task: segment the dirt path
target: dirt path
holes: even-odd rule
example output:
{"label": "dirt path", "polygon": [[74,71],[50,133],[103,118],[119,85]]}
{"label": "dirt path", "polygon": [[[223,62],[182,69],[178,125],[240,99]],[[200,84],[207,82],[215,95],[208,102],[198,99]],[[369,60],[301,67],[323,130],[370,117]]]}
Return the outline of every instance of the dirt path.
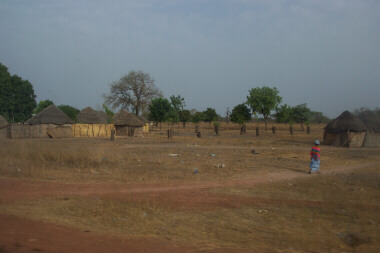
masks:
{"label": "dirt path", "polygon": [[[105,198],[110,198],[124,196],[137,200],[142,197],[157,198],[158,202],[167,202],[164,204],[176,208],[181,207],[203,209],[219,208],[225,205],[236,207],[245,203],[254,203],[258,205],[273,200],[227,196],[210,193],[202,190],[207,189],[230,186],[253,186],[259,184],[317,176],[318,175],[309,175],[305,172],[287,171],[279,173],[271,173],[254,178],[249,178],[242,180],[232,180],[224,182],[211,182],[156,184],[140,184],[132,185],[104,183],[100,184],[83,183],[69,184],[56,182],[36,181],[0,177],[0,204],[5,205],[13,201],[45,197],[80,196],[101,196]],[[147,237],[141,238],[121,238],[99,234],[89,231],[83,231],[69,227],[30,220],[10,215],[0,214],[0,253],[9,252],[87,252],[95,253],[106,252],[208,252],[229,252],[244,253],[249,251],[228,249],[206,250],[180,246],[169,239]],[[323,172],[323,175],[352,171],[378,165],[374,162],[364,164],[333,168]],[[296,205],[317,205],[321,204],[314,201],[281,201],[277,204]]]}
{"label": "dirt path", "polygon": [[[154,184],[147,183],[141,184],[84,183],[66,183],[38,181],[0,177],[0,201],[5,202],[9,202],[24,199],[29,199],[52,196],[66,196],[70,195],[85,196],[113,194],[144,193],[203,189],[223,187],[244,186],[251,186],[264,183],[276,182],[286,180],[309,177],[315,175],[310,175],[305,172],[299,172],[287,170],[286,171],[277,173],[270,173],[257,177],[249,178],[241,180],[234,180],[218,182],[197,182]],[[330,174],[337,173],[370,167],[376,165],[376,161],[359,165],[350,165],[342,167],[337,167],[323,172],[323,174]]]}

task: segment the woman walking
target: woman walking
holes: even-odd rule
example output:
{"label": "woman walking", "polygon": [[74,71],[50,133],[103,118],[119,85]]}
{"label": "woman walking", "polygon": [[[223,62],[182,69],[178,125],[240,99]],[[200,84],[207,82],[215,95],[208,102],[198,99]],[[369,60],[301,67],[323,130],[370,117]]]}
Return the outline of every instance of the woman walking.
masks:
{"label": "woman walking", "polygon": [[320,143],[319,140],[315,140],[314,143],[315,144],[312,148],[311,153],[310,151],[311,158],[309,175],[310,174],[313,172],[317,172],[319,175],[320,161],[320,146],[319,148]]}

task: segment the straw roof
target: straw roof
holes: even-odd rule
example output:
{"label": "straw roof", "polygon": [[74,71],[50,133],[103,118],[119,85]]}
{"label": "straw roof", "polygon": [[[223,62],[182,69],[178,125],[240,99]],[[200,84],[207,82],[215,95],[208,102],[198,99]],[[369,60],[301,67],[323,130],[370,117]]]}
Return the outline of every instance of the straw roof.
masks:
{"label": "straw roof", "polygon": [[107,116],[104,112],[105,116],[105,118],[101,111],[97,111],[93,109],[90,107],[86,107],[78,114],[77,119],[77,123],[90,124],[103,124],[107,123]]}
{"label": "straw roof", "polygon": [[149,122],[144,116],[140,115],[136,117],[139,119],[144,123],[148,123]]}
{"label": "straw roof", "polygon": [[337,133],[346,131],[361,132],[366,131],[367,129],[366,125],[357,117],[355,116],[351,113],[347,111],[344,111],[340,116],[335,119],[330,121],[325,128],[325,130],[331,133]]}
{"label": "straw roof", "polygon": [[116,114],[114,116],[114,125],[123,125],[135,127],[141,127],[145,125],[144,123],[133,114],[127,112],[123,110],[121,110]]}
{"label": "straw roof", "polygon": [[380,133],[380,117],[378,116],[373,112],[369,110],[368,110],[361,112],[358,117],[362,120],[369,130],[374,131],[372,132]]}
{"label": "straw roof", "polygon": [[0,116],[0,129],[5,128],[8,124],[8,123],[5,118],[1,115]]}
{"label": "straw roof", "polygon": [[72,124],[73,122],[65,113],[60,110],[54,105],[51,105],[45,108],[26,122],[28,124],[34,125],[37,124],[52,124],[59,125],[68,124]]}

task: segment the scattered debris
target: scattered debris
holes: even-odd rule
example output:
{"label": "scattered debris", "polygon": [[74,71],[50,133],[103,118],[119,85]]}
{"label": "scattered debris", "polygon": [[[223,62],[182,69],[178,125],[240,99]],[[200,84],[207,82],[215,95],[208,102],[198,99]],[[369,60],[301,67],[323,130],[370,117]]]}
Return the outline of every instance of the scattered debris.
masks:
{"label": "scattered debris", "polygon": [[216,155],[211,153],[210,155],[213,157],[217,156]]}
{"label": "scattered debris", "polygon": [[224,168],[227,166],[223,163],[219,163],[221,164],[217,164],[216,167],[219,168]]}
{"label": "scattered debris", "polygon": [[145,212],[143,212],[142,216],[144,219],[147,215],[147,213]]}
{"label": "scattered debris", "polygon": [[253,154],[259,154],[259,152],[258,152],[254,149],[252,149],[251,152]]}
{"label": "scattered debris", "polygon": [[265,215],[269,212],[266,210],[258,210],[258,213]]}
{"label": "scattered debris", "polygon": [[178,156],[182,156],[180,154],[176,154],[173,153],[168,155],[168,156],[174,157]]}

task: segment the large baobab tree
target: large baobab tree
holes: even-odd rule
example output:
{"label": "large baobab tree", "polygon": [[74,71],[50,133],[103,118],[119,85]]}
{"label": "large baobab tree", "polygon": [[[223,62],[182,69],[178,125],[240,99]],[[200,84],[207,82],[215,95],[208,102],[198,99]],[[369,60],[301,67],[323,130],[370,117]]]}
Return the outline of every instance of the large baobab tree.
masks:
{"label": "large baobab tree", "polygon": [[133,111],[137,115],[145,109],[146,109],[151,100],[158,97],[162,97],[160,90],[156,87],[154,83],[154,79],[148,74],[141,71],[130,71],[128,74],[120,78],[121,79],[110,84],[110,94],[104,95],[105,101],[106,104],[111,105],[114,109],[119,107],[128,111]]}

